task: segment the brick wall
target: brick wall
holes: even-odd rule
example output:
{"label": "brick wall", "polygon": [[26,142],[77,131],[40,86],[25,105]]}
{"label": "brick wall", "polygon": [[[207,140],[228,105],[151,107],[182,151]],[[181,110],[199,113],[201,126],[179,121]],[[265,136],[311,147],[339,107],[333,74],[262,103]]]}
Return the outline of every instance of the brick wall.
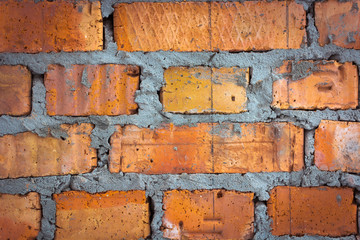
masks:
{"label": "brick wall", "polygon": [[215,2],[191,1],[169,2],[58,0],[51,1],[3,0],[0,4],[0,239],[249,239],[313,239],[359,239],[360,177],[360,121],[358,68],[360,64],[360,1],[339,2],[334,0],[320,2],[309,0],[287,1],[229,1]]}

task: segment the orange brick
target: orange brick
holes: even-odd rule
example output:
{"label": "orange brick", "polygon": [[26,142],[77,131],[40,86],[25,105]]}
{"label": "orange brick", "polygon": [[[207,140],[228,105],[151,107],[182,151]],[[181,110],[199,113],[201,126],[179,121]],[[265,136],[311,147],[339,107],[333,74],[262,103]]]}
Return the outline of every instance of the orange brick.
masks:
{"label": "orange brick", "polygon": [[360,49],[360,42],[359,25],[360,15],[359,11],[360,1],[354,0],[346,2],[342,2],[334,0],[330,0],[323,2],[315,2],[315,24],[319,32],[319,42],[320,46],[323,46],[332,42],[332,43],[341,47],[348,48]]}
{"label": "orange brick", "polygon": [[40,137],[36,134],[30,132],[20,133],[16,135],[6,135],[0,138],[0,178],[12,178],[36,176],[75,174],[90,172],[97,164],[96,150],[90,147],[91,141],[90,135],[93,128],[91,124],[84,123],[79,125],[61,125],[60,130],[68,137],[63,137],[59,139],[52,137]]}
{"label": "orange brick", "polygon": [[83,0],[79,1],[70,0],[40,1],[36,3],[32,0],[25,0],[21,1],[13,0],[0,1],[0,52],[24,52],[28,53],[47,52],[57,52],[64,51],[68,52],[77,51],[89,51],[102,50],[103,40],[103,29],[100,2],[91,2]]}
{"label": "orange brick", "polygon": [[163,104],[163,112],[186,113],[238,113],[246,111],[247,100],[246,89],[249,83],[249,69],[242,69],[237,67],[227,68],[222,68],[196,67],[192,68],[182,67],[172,67],[165,70],[164,74],[165,84],[161,91],[161,101]]}
{"label": "orange brick", "polygon": [[357,233],[357,208],[353,201],[354,196],[353,189],[347,188],[334,188],[326,187],[306,188],[281,186],[273,189],[270,194],[270,199],[268,203],[268,213],[272,221],[272,234],[277,235],[318,235],[335,237],[348,235]]}
{"label": "orange brick", "polygon": [[49,65],[44,81],[47,92],[46,96],[47,106],[46,104],[48,115],[86,116],[89,115],[109,115],[132,114],[136,113],[138,107],[135,101],[135,93],[139,86],[139,77],[140,71],[139,67],[122,65],[108,64],[104,65],[72,65],[69,69],[59,65]]}
{"label": "orange brick", "polygon": [[320,170],[331,171],[335,171],[339,170],[347,172],[353,172],[360,173],[360,123],[356,122],[345,122],[322,120],[318,128],[315,132],[315,164]]}
{"label": "orange brick", "polygon": [[37,236],[40,230],[41,214],[41,209],[39,193],[31,192],[26,195],[22,196],[18,195],[0,194],[0,239],[36,239]]}
{"label": "orange brick", "polygon": [[30,113],[31,109],[31,73],[27,68],[23,66],[18,65],[16,66],[0,66],[0,114],[6,114],[16,116],[26,115]]}
{"label": "orange brick", "polygon": [[185,51],[201,51],[210,49],[209,26],[209,3],[193,2],[156,3],[150,2],[136,2],[130,4],[126,3],[122,3],[115,5],[114,18],[114,36],[118,46],[118,50],[127,51],[156,51],[160,50]]}
{"label": "orange brick", "polygon": [[263,50],[300,48],[302,43],[305,39],[306,14],[301,4],[298,4],[294,1],[246,1],[242,3],[236,2],[211,2],[211,42],[212,50],[241,51]]}
{"label": "orange brick", "polygon": [[55,239],[88,239],[90,235],[92,239],[135,239],[146,238],[150,233],[150,227],[149,218],[150,214],[144,191],[130,191],[126,192],[110,191],[104,193],[92,194],[84,192],[69,191],[59,194],[53,196],[56,202],[56,228]]}
{"label": "orange brick", "polygon": [[303,129],[288,123],[261,123],[236,125],[232,124],[212,124],[202,123],[195,127],[166,125],[154,130],[139,128],[131,125],[123,127],[118,126],[116,132],[111,138],[111,146],[109,168],[110,172],[138,172],[148,174],[179,173],[230,173],[295,171],[301,170],[303,166]]}
{"label": "orange brick", "polygon": [[357,67],[349,62],[342,64],[335,61],[323,61],[319,62],[309,61],[303,61],[295,63],[294,61],[285,61],[283,65],[276,72],[284,76],[281,80],[276,80],[273,84],[273,101],[272,106],[282,109],[304,109],[308,110],[329,108],[332,109],[347,109],[351,108],[355,109],[358,105],[358,80]]}
{"label": "orange brick", "polygon": [[305,12],[302,6],[292,1],[276,1],[270,2],[258,1],[241,3],[193,2],[159,3],[141,2],[128,4],[122,3],[115,5],[114,20],[114,34],[119,50],[128,51],[156,51],[160,50],[169,51],[216,51],[220,50],[233,51],[268,50],[278,48],[299,48],[304,39],[306,21]]}
{"label": "orange brick", "polygon": [[165,211],[162,222],[163,234],[164,238],[177,239],[252,239],[254,229],[253,225],[254,219],[254,212],[253,193],[243,193],[234,191],[214,190],[203,190],[190,192],[186,190],[174,190],[165,193],[163,202]]}

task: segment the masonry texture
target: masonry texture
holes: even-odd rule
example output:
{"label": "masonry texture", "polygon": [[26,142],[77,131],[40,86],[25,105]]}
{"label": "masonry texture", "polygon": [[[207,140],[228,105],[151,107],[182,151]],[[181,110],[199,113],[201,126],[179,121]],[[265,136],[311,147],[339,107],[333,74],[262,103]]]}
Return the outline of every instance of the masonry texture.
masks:
{"label": "masonry texture", "polygon": [[360,1],[313,0],[279,1],[221,1],[59,0],[50,1],[32,0],[2,0],[0,4],[0,239],[230,239],[283,240],[287,239],[360,240],[360,110],[359,106],[360,24]]}

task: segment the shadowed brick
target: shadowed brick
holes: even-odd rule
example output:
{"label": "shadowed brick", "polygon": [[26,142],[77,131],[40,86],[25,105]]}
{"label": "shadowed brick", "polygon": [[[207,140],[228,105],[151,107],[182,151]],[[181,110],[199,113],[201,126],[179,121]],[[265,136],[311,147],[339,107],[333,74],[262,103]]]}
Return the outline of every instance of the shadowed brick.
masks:
{"label": "shadowed brick", "polygon": [[277,123],[236,124],[214,124],[200,123],[196,127],[165,125],[157,129],[145,129],[130,125],[123,127],[118,126],[117,130],[111,138],[111,146],[109,168],[110,172],[136,172],[150,174],[175,173],[230,173],[296,171],[301,170],[303,166],[303,129],[288,123]]}
{"label": "shadowed brick", "polygon": [[0,178],[12,178],[36,176],[75,174],[90,172],[97,164],[96,150],[90,147],[91,141],[90,135],[93,128],[91,124],[84,123],[79,125],[63,125],[57,130],[60,135],[60,138],[50,137],[41,137],[34,133],[29,132],[21,133],[14,135],[5,135],[0,138]]}
{"label": "shadowed brick", "polygon": [[348,48],[360,49],[360,31],[359,33],[360,16],[359,9],[360,1],[352,0],[354,1],[343,2],[332,0],[321,2],[315,2],[315,25],[319,32],[319,43],[321,47],[327,44],[332,43],[336,45],[341,47]]}
{"label": "shadowed brick", "polygon": [[272,234],[277,235],[316,235],[336,237],[349,235],[357,233],[357,225],[356,221],[357,215],[357,208],[353,201],[354,196],[353,189],[347,188],[316,187],[309,188],[280,186],[274,188],[270,194],[270,199],[268,203],[268,213],[272,221]]}
{"label": "shadowed brick", "polygon": [[150,233],[149,206],[146,200],[145,191],[130,191],[124,192],[114,191],[110,191],[103,193],[91,194],[80,191],[71,191],[53,195],[56,205],[56,228],[55,239],[87,239],[90,235],[92,239],[135,239],[146,238]]}
{"label": "shadowed brick", "polygon": [[36,3],[32,0],[25,0],[21,1],[11,0],[0,1],[0,52],[24,52],[28,53],[47,52],[57,52],[64,51],[68,52],[79,51],[89,51],[102,50],[103,40],[103,29],[100,2],[78,1],[71,0],[39,1]]}
{"label": "shadowed brick", "polygon": [[335,171],[340,170],[346,172],[353,172],[360,173],[360,123],[356,122],[346,122],[322,120],[315,132],[315,164],[320,170],[329,171]]}
{"label": "shadowed brick", "polygon": [[4,114],[16,116],[26,115],[30,114],[31,108],[31,73],[26,67],[18,65],[14,66],[8,66],[4,65],[0,67],[0,115]]}
{"label": "shadowed brick", "polygon": [[20,195],[0,194],[0,239],[35,239],[40,231],[41,211],[40,198],[39,193],[31,192],[26,195]]}
{"label": "shadowed brick", "polygon": [[50,65],[46,74],[44,82],[47,91],[46,96],[46,107],[49,115],[83,116],[94,115],[109,115],[132,114],[136,113],[138,107],[135,101],[135,93],[139,86],[139,81],[140,69],[136,66],[118,65],[110,64],[104,65],[73,65],[68,68],[58,65]]}
{"label": "shadowed brick", "polygon": [[186,190],[174,190],[165,193],[163,202],[164,206],[164,214],[162,222],[163,236],[172,239],[252,239],[254,229],[253,225],[254,219],[254,214],[253,193],[243,193],[234,191],[214,190],[200,190],[191,192]]}

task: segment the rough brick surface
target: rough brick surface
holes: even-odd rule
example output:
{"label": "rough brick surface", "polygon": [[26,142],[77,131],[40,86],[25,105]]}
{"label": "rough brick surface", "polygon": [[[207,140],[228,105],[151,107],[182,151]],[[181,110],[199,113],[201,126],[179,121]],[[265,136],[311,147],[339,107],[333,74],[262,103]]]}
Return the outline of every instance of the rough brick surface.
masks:
{"label": "rough brick surface", "polygon": [[122,3],[115,5],[114,20],[114,36],[119,50],[128,51],[156,51],[160,50],[187,51],[198,51],[210,49],[209,29],[209,3],[194,2],[158,3],[137,2],[132,4]]}
{"label": "rough brick surface", "polygon": [[315,24],[319,32],[319,42],[320,46],[324,46],[326,44],[332,43],[341,47],[348,48],[360,49],[360,35],[359,28],[360,14],[359,9],[360,1],[355,0],[346,2],[342,2],[333,0],[327,0],[329,1],[315,3]]}
{"label": "rough brick surface", "polygon": [[285,61],[283,66],[276,70],[276,73],[283,77],[273,83],[273,101],[272,106],[282,109],[304,109],[309,110],[330,108],[331,109],[343,109],[356,108],[358,104],[358,78],[357,67],[349,62],[342,64],[335,61],[302,61],[298,62],[290,61]]}
{"label": "rough brick surface", "polygon": [[334,171],[341,170],[347,172],[353,172],[360,173],[360,123],[356,122],[345,122],[322,120],[318,128],[315,132],[315,164],[319,169],[327,171]]}
{"label": "rough brick surface", "polygon": [[77,191],[72,191],[59,194],[55,194],[54,198],[56,202],[56,228],[55,239],[87,239],[90,235],[92,239],[135,239],[146,238],[150,233],[149,214],[150,216],[149,208],[144,191],[130,191],[126,192],[110,191],[104,193],[92,194]]}
{"label": "rough brick surface", "polygon": [[246,111],[247,100],[246,89],[249,83],[249,69],[242,69],[237,67],[227,68],[220,68],[198,67],[193,68],[181,67],[172,67],[165,70],[164,75],[165,85],[161,91],[161,101],[163,104],[163,111],[167,112],[182,113],[238,113]]}
{"label": "rough brick surface", "polygon": [[120,3],[115,6],[114,19],[114,34],[119,50],[130,51],[156,51],[160,50],[187,51],[216,51],[220,50],[233,51],[267,50],[279,48],[299,48],[304,38],[306,21],[305,12],[302,6],[292,1],[276,1],[272,2],[256,1],[240,3],[235,2],[227,3],[204,2],[149,3],[145,2],[135,3]]}
{"label": "rough brick surface", "polygon": [[118,65],[110,64],[104,65],[73,65],[68,68],[58,65],[52,65],[48,67],[48,71],[45,75],[44,81],[47,92],[46,96],[47,106],[46,104],[48,115],[86,116],[89,115],[110,115],[131,114],[136,113],[138,107],[135,101],[135,93],[139,86],[139,81],[140,69],[136,66]]}
{"label": "rough brick surface", "polygon": [[354,196],[353,189],[347,188],[334,188],[326,187],[306,188],[281,186],[273,189],[270,194],[270,199],[268,203],[268,213],[272,220],[273,235],[306,235],[339,236],[344,236],[357,233],[357,208],[353,201]]}
{"label": "rough brick surface", "polygon": [[61,125],[57,132],[60,138],[50,137],[41,137],[36,134],[30,132],[20,133],[16,135],[7,135],[0,137],[0,178],[13,178],[35,176],[62,175],[67,174],[75,174],[89,172],[97,165],[97,161],[96,150],[90,147],[91,141],[90,135],[93,128],[91,124],[84,124],[77,125]]}
{"label": "rough brick surface", "polygon": [[4,65],[0,67],[0,115],[4,114],[16,116],[26,115],[30,113],[31,109],[31,73],[26,67],[18,65],[16,66],[8,66]]}
{"label": "rough brick surface", "polygon": [[163,202],[165,211],[162,222],[164,237],[172,239],[252,239],[253,235],[254,207],[253,200],[254,194],[220,190],[203,190],[190,192],[186,190],[174,190],[165,193]]}
{"label": "rough brick surface", "polygon": [[60,1],[40,1],[36,3],[32,0],[17,1],[15,0],[6,0],[0,2],[0,52],[24,52],[28,53],[45,52],[55,52],[64,51],[68,52],[77,51],[89,51],[102,50],[103,30],[100,2],[95,2],[66,0]]}
{"label": "rough brick surface", "polygon": [[18,195],[0,194],[0,239],[35,239],[37,236],[40,230],[41,212],[40,197],[38,193],[32,192],[24,196]]}
{"label": "rough brick surface", "polygon": [[117,131],[111,138],[112,148],[110,152],[109,171],[114,172],[139,172],[149,174],[176,173],[235,173],[258,172],[297,171],[303,168],[303,129],[288,123],[266,123],[244,124],[212,124],[202,123],[195,127],[166,125],[154,130],[139,128],[131,125],[123,127],[118,126]]}
{"label": "rough brick surface", "polygon": [[270,2],[264,1],[246,1],[242,3],[236,2],[211,2],[211,44],[212,50],[239,51],[282,49],[300,48],[305,39],[306,15],[302,5],[294,2],[296,1],[274,1]]}

